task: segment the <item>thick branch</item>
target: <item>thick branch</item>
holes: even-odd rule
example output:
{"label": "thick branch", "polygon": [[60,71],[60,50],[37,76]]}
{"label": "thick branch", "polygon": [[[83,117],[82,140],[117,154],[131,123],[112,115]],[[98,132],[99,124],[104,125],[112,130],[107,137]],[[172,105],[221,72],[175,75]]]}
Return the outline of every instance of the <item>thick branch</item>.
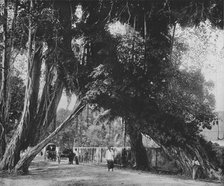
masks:
{"label": "thick branch", "polygon": [[63,122],[46,138],[34,147],[29,150],[28,151],[20,160],[15,167],[15,171],[17,172],[18,171],[27,172],[28,170],[28,168],[31,162],[35,157],[50,141],[63,129],[76,117],[77,117],[80,112],[82,111],[85,106],[85,105],[82,101],[78,103],[77,103],[75,108],[72,114],[65,119],[64,122]]}

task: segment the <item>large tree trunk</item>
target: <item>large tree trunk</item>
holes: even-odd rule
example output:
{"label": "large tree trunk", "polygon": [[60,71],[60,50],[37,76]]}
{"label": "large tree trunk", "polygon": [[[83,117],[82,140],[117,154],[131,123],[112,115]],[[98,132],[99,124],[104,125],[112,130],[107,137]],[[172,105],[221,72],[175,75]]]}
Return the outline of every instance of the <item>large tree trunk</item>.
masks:
{"label": "large tree trunk", "polygon": [[[1,85],[0,92],[0,159],[1,159],[5,151],[6,147],[6,131],[5,129],[8,124],[9,117],[10,99],[10,91],[11,67],[10,69],[11,63],[11,56],[13,49],[13,40],[14,32],[15,20],[17,16],[17,1],[16,1],[12,4],[14,4],[14,13],[11,24],[10,23],[9,24],[7,18],[3,26],[3,45],[1,71],[1,80],[0,87]],[[8,4],[8,0],[4,0],[4,15],[3,15],[6,19],[8,16],[7,8]],[[11,29],[10,27],[9,25],[11,25]]]}
{"label": "large tree trunk", "polygon": [[[2,54],[2,62],[1,67],[2,65],[1,72],[1,80],[0,99],[0,115],[1,113],[0,120],[0,127],[1,125],[0,134],[0,148],[1,146],[0,154],[1,152],[0,157],[2,157],[2,153],[3,155],[6,147],[5,134],[5,128],[7,120],[8,114],[7,108],[8,96],[8,76],[9,66],[9,62],[7,58],[7,20],[6,20],[3,26],[3,46],[4,48]],[[4,3],[4,14],[3,16],[7,18],[7,0],[5,0]]]}
{"label": "large tree trunk", "polygon": [[193,175],[192,174],[192,167],[193,169],[192,163],[194,156],[195,158],[196,156],[200,163],[201,173],[201,177],[209,177],[210,175],[210,169],[211,171],[214,167],[206,156],[206,153],[200,145],[199,145],[196,147],[191,147],[190,145],[186,145],[188,146],[187,149],[183,149],[178,147],[173,146],[168,148],[162,145],[161,146],[162,148],[167,155],[174,160],[175,160],[178,165],[178,167],[180,167],[182,171],[182,174],[189,176]]}
{"label": "large tree trunk", "polygon": [[[32,127],[32,121],[34,114],[35,116],[37,106],[38,98],[39,86],[41,67],[41,59],[40,61],[41,51],[42,45],[37,43],[35,46],[37,49],[34,55],[34,58],[31,57],[33,56],[32,49],[33,44],[32,39],[32,20],[30,15],[29,22],[28,45],[28,66],[27,83],[26,88],[24,108],[20,123],[12,138],[12,139],[7,147],[6,151],[0,164],[0,169],[7,169],[11,170],[16,164],[19,161],[20,157],[20,152],[22,149],[26,149],[29,144],[29,141],[27,137],[29,132]],[[32,11],[33,5],[33,1],[31,1],[30,4],[30,11]]]}
{"label": "large tree trunk", "polygon": [[[53,92],[48,92],[50,87],[46,87],[50,85],[48,84],[46,84],[43,91],[41,101],[40,107],[39,107],[37,115],[35,119],[35,123],[36,125],[35,127],[30,134],[33,136],[33,140],[31,144],[32,146],[37,144],[39,141],[44,139],[48,133],[49,132],[49,128],[53,123],[56,116],[58,105],[62,95],[64,85],[63,85],[62,81],[58,79],[55,84],[53,90]],[[51,96],[50,97],[46,97],[46,95],[50,95],[51,93]]]}
{"label": "large tree trunk", "polygon": [[[35,127],[31,133],[31,136],[35,136],[35,137],[31,144],[35,146],[38,142],[46,137],[54,124],[54,122],[58,105],[61,98],[62,92],[65,85],[66,87],[66,78],[63,76],[67,76],[67,72],[71,69],[66,69],[67,67],[70,68],[71,62],[74,58],[74,55],[72,51],[71,44],[72,37],[71,36],[71,11],[70,2],[68,1],[55,1],[54,8],[57,10],[60,22],[63,28],[62,36],[63,40],[57,41],[50,39],[48,41],[48,53],[54,55],[56,63],[52,61],[52,58],[46,60],[46,79],[37,115],[35,119]],[[49,95],[48,97],[45,95]]]}
{"label": "large tree trunk", "polygon": [[[1,80],[0,99],[0,141],[0,149],[1,147],[0,154],[0,159],[4,153],[6,146],[6,141],[5,137],[6,133],[5,132],[5,128],[8,117],[8,86],[9,88],[8,83],[9,61],[7,58],[7,47],[8,49],[7,40],[7,19],[3,25],[3,46],[4,48],[2,53],[1,76]],[[4,12],[3,16],[7,18],[7,0],[5,0],[4,3]]]}
{"label": "large tree trunk", "polygon": [[[214,169],[214,166],[207,155],[206,149],[204,149],[203,144],[201,144],[200,140],[199,140],[197,145],[189,144],[186,143],[186,147],[184,149],[179,147],[174,146],[167,147],[162,144],[154,138],[152,138],[162,149],[169,158],[170,156],[170,159],[175,160],[178,166],[181,170],[183,175],[191,176],[192,174],[192,167],[193,169],[192,162],[194,157],[198,157],[197,158],[200,163],[201,173],[201,177],[210,177],[210,170]],[[154,136],[151,133],[150,137]],[[213,170],[214,172],[216,171],[214,170]]]}
{"label": "large tree trunk", "polygon": [[25,99],[24,108],[21,120],[17,129],[12,138],[12,139],[7,147],[6,151],[4,155],[3,159],[0,164],[0,169],[12,169],[16,164],[19,160],[20,156],[20,151],[26,149],[29,145],[29,140],[28,135],[30,131],[34,125],[33,120],[34,115],[35,117],[38,100],[39,84],[40,77],[41,63],[40,58],[41,50],[41,46],[38,46],[38,49],[35,54],[34,59],[35,60],[31,61],[31,53],[30,52],[29,63],[32,63],[31,64],[28,71],[28,78],[27,82]]}
{"label": "large tree trunk", "polygon": [[[62,78],[66,66],[70,63],[73,56],[73,53],[71,49],[71,36],[70,32],[71,28],[71,14],[70,9],[71,9],[69,1],[55,1],[55,9],[57,9],[59,14],[59,18],[64,30],[62,35],[63,39],[59,41],[57,50],[57,54],[55,56],[57,59],[57,64],[54,65],[58,69],[56,77],[56,83],[54,78],[49,78],[46,85],[41,99],[40,104],[38,104],[38,100],[39,86],[41,70],[41,47],[36,47],[38,48],[32,61],[32,20],[30,16],[29,21],[28,50],[28,78],[27,82],[26,91],[25,101],[23,114],[19,125],[10,143],[7,148],[5,153],[3,159],[0,164],[0,169],[7,169],[12,170],[16,165],[20,158],[20,151],[26,149],[30,145],[35,145],[39,142],[40,138],[45,135],[49,126],[52,122],[55,117],[57,107],[62,94],[63,87]],[[16,166],[22,166],[25,171],[28,167],[29,161]],[[32,11],[33,1],[30,1],[30,11]],[[47,75],[52,76],[50,71]],[[52,88],[55,89],[52,93]],[[45,92],[48,95],[44,95]],[[52,65],[52,63],[48,63]],[[52,66],[48,67],[51,68]]]}
{"label": "large tree trunk", "polygon": [[149,168],[149,164],[146,150],[144,146],[143,147],[142,139],[142,135],[140,131],[135,128],[134,124],[129,122],[129,123],[125,124],[127,125],[127,134],[128,134],[130,138],[131,148],[134,153],[136,164],[136,168],[139,169],[144,170],[148,170]]}
{"label": "large tree trunk", "polygon": [[77,117],[80,112],[82,112],[82,111],[85,106],[86,105],[82,103],[84,102],[80,102],[78,103],[77,103],[75,108],[72,114],[66,118],[64,122],[59,125],[55,130],[54,132],[53,132],[46,138],[38,144],[32,148],[28,150],[28,151],[21,159],[17,164],[15,167],[14,171],[18,172],[19,171],[23,172],[24,173],[28,172],[28,167],[29,169],[30,164],[35,157],[50,141],[62,130],[72,121]]}
{"label": "large tree trunk", "polygon": [[5,127],[1,122],[0,125],[0,161],[3,156],[6,148],[6,136]]}

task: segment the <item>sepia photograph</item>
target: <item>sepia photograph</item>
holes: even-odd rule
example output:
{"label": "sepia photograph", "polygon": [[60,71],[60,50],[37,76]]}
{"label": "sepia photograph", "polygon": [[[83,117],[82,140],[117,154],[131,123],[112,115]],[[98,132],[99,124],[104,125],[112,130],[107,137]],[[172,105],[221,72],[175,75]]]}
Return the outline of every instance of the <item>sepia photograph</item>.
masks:
{"label": "sepia photograph", "polygon": [[224,186],[224,0],[0,0],[0,186],[188,186]]}

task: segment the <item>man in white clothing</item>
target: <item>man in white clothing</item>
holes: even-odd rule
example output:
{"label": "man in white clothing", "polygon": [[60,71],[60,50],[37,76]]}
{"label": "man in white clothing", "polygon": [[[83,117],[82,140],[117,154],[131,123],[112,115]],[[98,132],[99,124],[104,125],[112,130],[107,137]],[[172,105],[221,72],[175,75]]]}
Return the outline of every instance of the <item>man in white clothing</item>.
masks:
{"label": "man in white clothing", "polygon": [[109,146],[108,145],[108,150],[106,152],[106,157],[108,169],[109,172],[111,168],[112,172],[113,171],[114,165],[114,153],[111,147]]}
{"label": "man in white clothing", "polygon": [[192,162],[192,167],[193,165],[192,171],[193,169],[192,176],[192,177],[195,181],[197,174],[198,169],[200,165],[200,164],[196,157],[195,156]]}

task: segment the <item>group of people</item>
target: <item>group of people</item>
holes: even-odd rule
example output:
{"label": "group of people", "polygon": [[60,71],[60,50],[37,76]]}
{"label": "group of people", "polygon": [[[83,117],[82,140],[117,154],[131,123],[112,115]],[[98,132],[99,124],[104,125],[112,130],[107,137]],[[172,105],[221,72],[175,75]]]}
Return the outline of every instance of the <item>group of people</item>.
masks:
{"label": "group of people", "polygon": [[[111,146],[108,146],[108,148],[106,152],[105,159],[106,157],[108,171],[112,170],[113,172],[114,166],[114,157],[115,155],[113,150]],[[79,164],[79,157],[78,159],[79,155],[77,149],[75,149],[74,153],[72,150],[69,152],[67,158],[68,156],[68,162],[69,164],[73,164],[74,158],[77,165]],[[200,164],[196,157],[194,157],[192,163],[192,178],[195,179],[196,179],[197,173],[200,166]],[[60,164],[61,160],[61,152],[59,151],[57,151],[57,156],[58,164]]]}
{"label": "group of people", "polygon": [[[111,146],[109,146],[106,152],[106,162],[107,160],[108,171],[112,170],[113,172],[114,164],[114,152]],[[68,158],[68,162],[69,164],[73,164],[74,159],[75,161],[76,162],[74,163],[79,164],[79,157],[78,159],[79,155],[77,149],[75,149],[74,153],[71,149],[69,152],[67,156]],[[57,151],[57,159],[59,165],[61,161],[61,152],[59,151]]]}

